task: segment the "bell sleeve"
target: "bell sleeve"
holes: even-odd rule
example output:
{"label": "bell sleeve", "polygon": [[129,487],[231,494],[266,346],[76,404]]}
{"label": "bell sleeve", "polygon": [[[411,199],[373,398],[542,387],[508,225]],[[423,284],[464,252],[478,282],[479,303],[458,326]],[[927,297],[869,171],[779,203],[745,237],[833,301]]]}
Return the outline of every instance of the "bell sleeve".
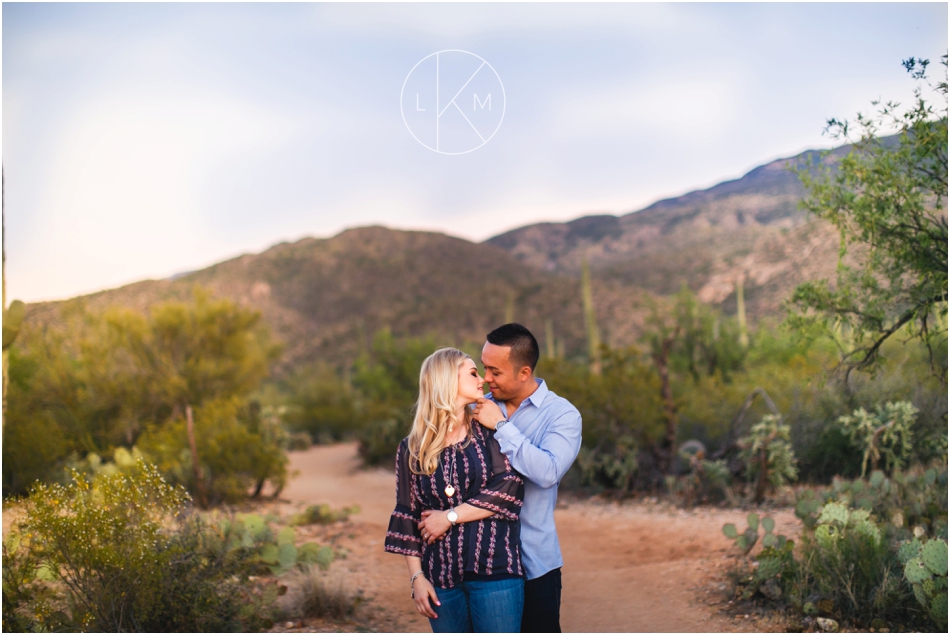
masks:
{"label": "bell sleeve", "polygon": [[466,500],[468,504],[491,511],[504,519],[514,521],[518,520],[524,499],[524,482],[521,476],[511,465],[506,456],[502,453],[493,431],[482,429],[486,452],[486,459],[490,461],[490,476],[488,482],[478,494]]}
{"label": "bell sleeve", "polygon": [[396,503],[395,508],[391,515],[384,545],[385,551],[409,556],[422,557],[422,539],[418,524],[421,519],[421,504],[413,486],[413,475],[409,468],[409,459],[408,442],[405,438],[401,443],[397,452],[395,472],[396,476]]}

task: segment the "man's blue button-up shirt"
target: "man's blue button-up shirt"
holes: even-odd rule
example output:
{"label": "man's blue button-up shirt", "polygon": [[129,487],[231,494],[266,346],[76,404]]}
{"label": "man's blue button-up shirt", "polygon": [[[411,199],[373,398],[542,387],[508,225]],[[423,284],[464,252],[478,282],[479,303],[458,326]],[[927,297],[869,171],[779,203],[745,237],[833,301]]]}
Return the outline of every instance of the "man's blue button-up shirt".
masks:
{"label": "man's blue button-up shirt", "polygon": [[[508,458],[513,467],[525,477],[525,498],[520,516],[521,524],[522,555],[528,579],[534,579],[564,565],[554,522],[554,513],[559,483],[574,461],[580,449],[582,424],[580,413],[570,402],[550,391],[543,380],[536,379],[538,386],[534,393],[522,402],[509,421],[495,435],[502,451]],[[504,403],[497,403],[507,418],[507,409]]]}

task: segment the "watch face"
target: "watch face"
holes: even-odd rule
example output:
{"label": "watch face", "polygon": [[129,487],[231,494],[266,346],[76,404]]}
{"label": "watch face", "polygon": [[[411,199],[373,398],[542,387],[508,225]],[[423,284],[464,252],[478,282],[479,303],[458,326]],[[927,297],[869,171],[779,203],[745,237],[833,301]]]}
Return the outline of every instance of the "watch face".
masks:
{"label": "watch face", "polygon": [[453,509],[453,511],[448,512],[447,517],[450,522],[454,523],[456,522],[458,518],[458,514]]}

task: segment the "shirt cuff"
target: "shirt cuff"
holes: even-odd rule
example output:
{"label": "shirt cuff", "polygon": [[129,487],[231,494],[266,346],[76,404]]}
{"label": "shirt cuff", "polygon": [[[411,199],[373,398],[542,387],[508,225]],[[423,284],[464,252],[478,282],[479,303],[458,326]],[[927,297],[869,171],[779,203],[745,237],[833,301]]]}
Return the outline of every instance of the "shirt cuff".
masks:
{"label": "shirt cuff", "polygon": [[495,439],[499,442],[499,446],[502,452],[506,455],[515,450],[521,445],[526,437],[520,430],[510,422],[495,431]]}

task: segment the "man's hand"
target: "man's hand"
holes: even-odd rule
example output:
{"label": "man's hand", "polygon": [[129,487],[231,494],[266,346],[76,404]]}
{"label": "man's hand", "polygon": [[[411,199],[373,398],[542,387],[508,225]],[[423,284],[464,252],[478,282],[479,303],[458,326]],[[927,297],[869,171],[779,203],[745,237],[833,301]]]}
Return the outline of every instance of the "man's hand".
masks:
{"label": "man's hand", "polygon": [[418,612],[425,617],[436,619],[438,617],[431,605],[430,601],[436,605],[441,606],[434,588],[430,582],[423,576],[419,576],[413,583],[414,600]]}
{"label": "man's hand", "polygon": [[483,426],[489,429],[494,430],[498,422],[503,421],[505,417],[498,405],[493,401],[482,398],[477,401],[473,414],[477,421]]}
{"label": "man's hand", "polygon": [[442,539],[451,527],[451,522],[447,519],[447,511],[425,510],[421,513],[422,521],[418,524],[423,539],[427,544],[431,544],[438,540]]}

